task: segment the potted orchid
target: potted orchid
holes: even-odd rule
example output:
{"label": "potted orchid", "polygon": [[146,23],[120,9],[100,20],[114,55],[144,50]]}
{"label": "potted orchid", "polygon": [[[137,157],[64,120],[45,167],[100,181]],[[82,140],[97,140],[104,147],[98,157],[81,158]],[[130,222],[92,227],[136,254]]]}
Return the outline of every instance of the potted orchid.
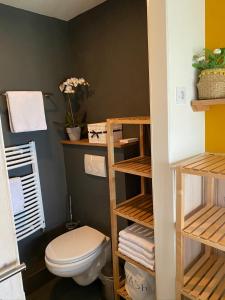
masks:
{"label": "potted orchid", "polygon": [[83,78],[78,78],[74,77],[68,79],[60,84],[59,89],[63,94],[66,101],[65,127],[70,140],[80,140],[81,130],[85,127],[86,123],[85,124],[86,118],[86,111],[81,111],[81,102],[84,98],[89,96],[89,83]]}

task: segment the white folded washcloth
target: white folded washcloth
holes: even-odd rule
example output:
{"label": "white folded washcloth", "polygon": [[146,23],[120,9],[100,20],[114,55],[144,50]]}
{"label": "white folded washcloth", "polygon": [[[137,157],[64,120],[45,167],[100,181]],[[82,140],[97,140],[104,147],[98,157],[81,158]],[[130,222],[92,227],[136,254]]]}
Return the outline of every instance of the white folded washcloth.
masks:
{"label": "white folded washcloth", "polygon": [[7,91],[6,94],[7,103],[9,116],[9,120],[11,132],[17,133],[20,132],[24,132],[41,130],[45,130],[47,129],[43,99],[42,92],[38,91]]}
{"label": "white folded washcloth", "polygon": [[127,241],[120,237],[119,239],[119,243],[120,247],[125,249],[131,251],[131,253],[135,253],[140,255],[144,257],[148,260],[150,260],[154,259],[155,256],[154,251],[146,251],[146,250],[131,242]]}
{"label": "white folded washcloth", "polygon": [[10,187],[10,191],[11,199],[13,207],[13,211],[14,215],[21,213],[23,210],[24,212],[24,201],[25,203],[23,192],[22,183],[20,177],[16,177],[14,178],[10,178],[9,181]]}
{"label": "white folded washcloth", "polygon": [[154,231],[151,229],[145,227],[135,223],[134,224],[119,232],[119,237],[123,238],[125,240],[133,243],[146,250],[147,251],[153,251],[155,247],[154,242]]}
{"label": "white folded washcloth", "polygon": [[143,261],[144,261],[148,264],[149,262],[150,264],[154,263],[155,259],[154,260],[154,256],[150,259],[145,256],[144,256],[137,252],[133,251],[127,247],[120,243],[119,242],[118,248],[121,249],[127,253],[138,258]]}
{"label": "white folded washcloth", "polygon": [[155,264],[154,260],[152,261],[146,262],[146,260],[141,259],[136,255],[131,254],[131,253],[126,251],[123,249],[119,247],[119,249],[118,247],[119,252],[128,257],[141,264],[147,268],[152,269],[150,270],[154,270],[155,268]]}

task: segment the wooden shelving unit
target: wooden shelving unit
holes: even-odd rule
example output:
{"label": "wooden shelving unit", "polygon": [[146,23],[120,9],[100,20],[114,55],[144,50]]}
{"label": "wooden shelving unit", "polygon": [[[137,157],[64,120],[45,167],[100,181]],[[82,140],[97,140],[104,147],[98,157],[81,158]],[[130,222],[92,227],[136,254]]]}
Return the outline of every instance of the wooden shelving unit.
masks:
{"label": "wooden shelving unit", "polygon": [[[217,206],[214,202],[215,192],[215,179],[225,179],[225,155],[206,153],[184,161],[176,166],[177,203],[177,219],[176,228],[177,232],[176,243],[177,262],[176,295],[176,299],[179,300],[184,296],[193,300],[197,299],[206,300],[225,300],[225,256],[218,250],[225,251],[225,208]],[[184,177],[186,173],[203,177],[206,183],[205,198],[204,204],[188,216],[184,217]],[[195,240],[202,244],[203,254],[186,272],[184,268],[184,238]]]}
{"label": "wooden shelving unit", "polygon": [[211,99],[209,100],[192,100],[191,104],[192,106],[193,111],[197,112],[206,111],[210,110],[210,107],[217,105],[224,105],[225,103],[225,99]]}
{"label": "wooden shelving unit", "polygon": [[[108,165],[109,177],[110,199],[111,216],[112,238],[113,267],[114,279],[114,283],[115,297],[116,300],[120,297],[131,300],[126,291],[123,282],[120,282],[119,265],[119,259],[130,262],[145,271],[152,276],[155,276],[155,272],[149,269],[132,259],[124,255],[118,251],[118,233],[117,218],[121,217],[150,228],[154,227],[153,207],[152,202],[152,197],[146,193],[145,184],[146,178],[151,178],[151,161],[150,157],[145,155],[144,146],[144,125],[151,125],[150,117],[133,117],[131,118],[125,118],[107,119],[108,145]],[[140,128],[139,133],[140,156],[119,162],[115,162],[113,136],[113,125],[116,124],[139,125]],[[133,198],[126,200],[119,204],[117,204],[116,193],[116,187],[115,176],[116,172],[121,172],[135,175],[141,177],[141,193]]]}

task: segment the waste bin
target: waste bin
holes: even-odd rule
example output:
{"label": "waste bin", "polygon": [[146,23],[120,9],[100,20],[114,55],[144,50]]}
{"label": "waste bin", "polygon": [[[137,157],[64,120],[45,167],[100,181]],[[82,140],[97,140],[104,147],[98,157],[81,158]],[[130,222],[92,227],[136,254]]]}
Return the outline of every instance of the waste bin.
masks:
{"label": "waste bin", "polygon": [[103,299],[108,300],[114,300],[114,289],[113,285],[114,285],[113,279],[112,262],[107,262],[106,264],[101,271],[100,275],[99,277],[102,283],[102,295]]}

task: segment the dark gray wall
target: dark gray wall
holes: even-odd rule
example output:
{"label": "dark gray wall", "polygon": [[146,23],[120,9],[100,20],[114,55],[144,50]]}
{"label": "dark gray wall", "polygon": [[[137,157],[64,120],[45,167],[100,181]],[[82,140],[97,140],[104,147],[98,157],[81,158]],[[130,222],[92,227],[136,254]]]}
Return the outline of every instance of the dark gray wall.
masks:
{"label": "dark gray wall", "polygon": [[[49,100],[45,99],[45,106],[48,128],[47,132],[34,132],[23,134],[10,134],[4,96],[0,98],[0,106],[5,142],[6,146],[24,143],[34,139],[36,143],[47,229],[51,230],[66,221],[66,187],[63,154],[63,149],[59,142],[63,135],[54,124],[55,121],[62,122],[64,118],[64,100],[58,89],[59,83],[70,75],[86,77],[95,93],[88,101],[88,122],[102,121],[106,118],[116,116],[143,115],[149,114],[148,68],[146,6],[145,0],[109,0],[101,5],[68,22],[61,21],[1,5],[0,6],[0,90],[40,90],[54,93],[53,100],[56,107]],[[89,149],[84,147],[79,148],[67,146],[65,150],[66,171],[69,190],[73,196],[75,218],[80,220],[103,231],[108,234],[110,230],[109,218],[108,180],[86,175],[83,170],[83,154],[88,153],[106,155],[106,150]],[[42,233],[37,233],[19,243],[21,259],[26,261],[40,253],[43,257],[44,246],[47,242]],[[121,199],[126,194],[133,193],[133,189],[127,191],[124,185],[125,179],[130,182],[129,186],[136,188],[133,177],[121,179],[120,192]],[[123,151],[118,151],[118,159],[124,156]]]}
{"label": "dark gray wall", "polygon": [[[104,156],[106,157],[106,164],[107,162],[107,149],[102,147],[75,146],[65,145],[64,149],[66,172],[68,187],[68,192],[71,194],[73,203],[73,215],[75,220],[79,220],[82,225],[88,225],[93,227],[108,235],[111,233],[110,218],[110,208],[108,178],[94,176],[84,173],[84,154],[88,154]],[[116,173],[117,191],[117,195],[119,202],[140,192],[139,185],[139,180],[136,176],[121,174],[123,173]],[[117,161],[129,158],[138,153],[138,146],[133,146],[125,149],[115,149],[115,157]],[[121,221],[121,226],[125,223]]]}
{"label": "dark gray wall", "polygon": [[[145,0],[109,0],[104,3],[70,21],[70,35],[72,46],[73,68],[77,76],[81,76],[88,80],[95,94],[87,101],[88,122],[98,122],[110,117],[144,115],[149,115],[148,57],[147,38],[147,12]],[[64,146],[65,159],[68,190],[73,198],[73,205],[74,217],[82,222],[99,229],[108,234],[110,233],[110,223],[108,178],[99,178],[85,174],[83,165],[84,153],[107,156],[107,149],[73,146]],[[131,176],[120,176],[120,180],[118,180],[119,198],[123,200],[137,190],[139,186],[138,179]],[[117,159],[121,160],[128,154],[121,149],[117,154]],[[133,127],[131,133],[126,130],[128,135],[134,136]]]}
{"label": "dark gray wall", "polygon": [[[70,51],[68,35],[68,23],[39,15],[8,7],[0,4],[0,90],[40,90],[53,93],[52,101],[54,101],[55,107],[49,99],[45,99],[45,107],[48,129],[47,131],[12,134],[9,130],[5,97],[1,97],[0,104],[2,122],[5,142],[6,146],[21,144],[33,140],[36,142],[42,192],[47,231],[66,221],[66,186],[63,153],[62,146],[58,143],[64,134],[58,131],[54,124],[54,120],[62,122],[64,118],[64,101],[58,89],[58,84],[70,74]],[[37,255],[41,233],[37,233],[27,238],[23,241],[19,242],[19,247],[21,258],[27,260],[32,256]]]}
{"label": "dark gray wall", "polygon": [[70,21],[70,32],[72,44],[73,68],[75,73],[86,78],[90,83],[95,93],[88,101],[88,121],[93,122],[100,121],[110,117],[140,115],[149,115],[148,61],[147,32],[147,12],[145,0],[109,0],[104,3]]}

